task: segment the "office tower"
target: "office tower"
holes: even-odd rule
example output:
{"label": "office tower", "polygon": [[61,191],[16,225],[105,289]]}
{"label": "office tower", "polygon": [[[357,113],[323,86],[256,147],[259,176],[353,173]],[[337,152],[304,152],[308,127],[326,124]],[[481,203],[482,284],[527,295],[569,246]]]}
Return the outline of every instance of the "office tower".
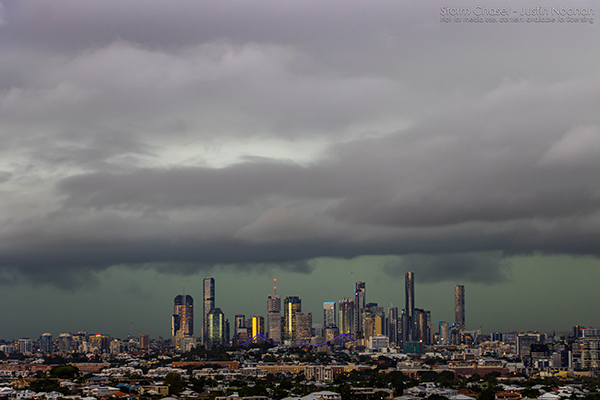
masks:
{"label": "office tower", "polygon": [[331,340],[338,336],[340,332],[338,328],[339,327],[326,327],[328,328],[324,328],[324,330],[323,334],[325,338],[326,342],[327,341]]}
{"label": "office tower", "polygon": [[295,296],[287,296],[284,301],[284,340],[288,341],[293,342],[296,329],[296,313],[301,311],[301,301],[299,297]]}
{"label": "office tower", "polygon": [[207,340],[205,344],[207,348],[219,345],[224,345],[225,343],[226,326],[225,325],[225,318],[224,314],[220,308],[212,308],[207,315]]}
{"label": "office tower", "polygon": [[545,335],[535,332],[529,332],[527,333],[522,333],[517,335],[516,342],[516,346],[517,354],[520,358],[529,357],[531,354],[531,345],[536,343],[545,342]]}
{"label": "office tower", "polygon": [[401,333],[401,337],[402,343],[403,345],[411,341],[409,330],[409,320],[408,315],[405,309],[404,309],[400,317]]}
{"label": "office tower", "polygon": [[258,335],[264,335],[264,317],[260,316],[253,316],[252,319],[252,338],[254,338]]}
{"label": "office tower", "polygon": [[355,301],[354,310],[355,314],[354,319],[354,328],[355,334],[357,338],[363,338],[363,314],[365,309],[366,293],[366,285],[364,281],[357,281],[355,284]]}
{"label": "office tower", "polygon": [[465,329],[465,291],[463,285],[455,285],[455,325],[460,329]]}
{"label": "office tower", "polygon": [[363,320],[362,324],[363,328],[363,338],[368,339],[373,336],[382,335],[385,333],[385,316],[383,307],[379,307],[377,303],[367,303],[363,312]]}
{"label": "office tower", "polygon": [[215,308],[215,281],[213,277],[208,277],[203,280],[203,334],[202,338],[205,343],[208,338],[208,314],[211,309]]}
{"label": "office tower", "polygon": [[438,344],[441,345],[445,345],[449,344],[449,325],[447,322],[441,321],[439,323],[439,340]]}
{"label": "office tower", "polygon": [[336,319],[336,303],[334,302],[324,302],[323,305],[324,314],[323,325],[324,328],[332,327],[336,327],[337,326]]}
{"label": "office tower", "polygon": [[53,338],[51,334],[49,333],[45,333],[40,336],[39,342],[40,350],[40,351],[43,355],[52,353],[52,342]]}
{"label": "office tower", "polygon": [[430,311],[426,311],[421,309],[415,309],[414,312],[415,319],[415,323],[414,340],[419,341],[425,344],[431,344],[430,315]]}
{"label": "office tower", "polygon": [[346,296],[344,299],[339,301],[339,334],[347,334],[354,335],[354,326],[355,328],[354,320],[355,312],[354,308],[354,304],[355,304],[353,299],[348,299]]}
{"label": "office tower", "polygon": [[296,328],[294,338],[294,344],[309,344],[312,336],[312,313],[308,312],[296,312]]}
{"label": "office tower", "polygon": [[398,312],[398,308],[391,305],[388,309],[388,319],[387,334],[390,343],[394,345],[398,343],[399,323]]}
{"label": "office tower", "polygon": [[272,340],[278,343],[281,343],[282,336],[281,333],[281,295],[273,294],[268,296],[267,302],[268,324],[268,337]]}
{"label": "office tower", "polygon": [[407,328],[408,330],[405,335],[408,341],[414,340],[414,327],[415,323],[414,312],[415,305],[414,304],[414,272],[407,272],[405,278],[405,310],[407,318]]}
{"label": "office tower", "polygon": [[172,325],[172,333],[174,337],[179,333],[181,337],[188,336],[193,336],[194,332],[193,317],[193,298],[189,295],[177,295],[174,300],[174,311]]}
{"label": "office tower", "polygon": [[142,332],[139,336],[139,349],[142,350],[146,351],[149,350],[150,344],[150,339],[149,334],[146,334]]}

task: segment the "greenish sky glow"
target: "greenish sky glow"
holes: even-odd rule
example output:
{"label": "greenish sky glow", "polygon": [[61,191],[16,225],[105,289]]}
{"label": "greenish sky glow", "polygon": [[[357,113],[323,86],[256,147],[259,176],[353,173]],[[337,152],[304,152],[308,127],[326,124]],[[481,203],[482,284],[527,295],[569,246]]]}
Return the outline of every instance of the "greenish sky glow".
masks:
{"label": "greenish sky glow", "polygon": [[[391,257],[361,257],[353,260],[321,259],[315,261],[313,273],[303,274],[270,270],[264,273],[250,272],[229,268],[214,270],[207,275],[199,274],[185,277],[159,273],[150,269],[133,269],[114,267],[98,275],[97,284],[85,285],[73,291],[60,290],[50,286],[21,284],[5,287],[0,293],[0,304],[14,304],[0,310],[0,338],[10,339],[25,337],[37,337],[47,331],[54,335],[81,330],[98,333],[106,333],[122,338],[129,333],[136,335],[143,331],[155,336],[168,337],[174,297],[181,292],[184,282],[187,294],[194,296],[196,311],[196,321],[200,321],[202,278],[212,275],[216,280],[216,303],[231,321],[235,314],[266,315],[266,296],[272,292],[272,278],[278,277],[278,292],[281,296],[296,295],[301,297],[303,310],[313,312],[313,323],[318,323],[322,317],[322,301],[339,301],[345,295],[352,296],[354,280],[364,280],[367,284],[367,300],[388,307],[391,299],[401,310],[404,303],[404,271],[398,276],[391,277],[380,267]],[[467,327],[474,330],[482,324],[484,332],[537,329],[548,333],[569,331],[573,325],[598,325],[596,300],[600,279],[600,260],[588,257],[546,256],[510,257],[510,281],[496,284],[458,282],[420,283],[420,276],[416,274],[416,307],[431,310],[434,324],[441,320],[453,322],[453,284],[464,284],[466,288]],[[134,329],[129,332],[131,321]]]}

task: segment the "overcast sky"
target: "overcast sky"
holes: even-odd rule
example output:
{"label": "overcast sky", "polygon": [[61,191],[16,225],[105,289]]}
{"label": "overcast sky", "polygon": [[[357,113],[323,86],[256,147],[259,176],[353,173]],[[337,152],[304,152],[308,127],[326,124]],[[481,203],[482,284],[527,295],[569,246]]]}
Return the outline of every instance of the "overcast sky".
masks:
{"label": "overcast sky", "polygon": [[[217,303],[231,320],[236,313],[264,314],[272,277],[283,277],[280,295],[300,295],[318,323],[321,303],[351,293],[354,280],[367,280],[367,300],[403,307],[405,271],[416,271],[417,305],[432,310],[432,320],[452,320],[452,285],[467,286],[467,325],[485,330],[534,329],[567,331],[574,323],[600,326],[594,307],[600,262],[600,21],[586,22],[443,22],[441,5],[474,12],[481,2],[455,0],[443,3],[417,0],[161,1],[0,0],[0,339],[84,329],[123,336],[129,332],[168,336],[173,302],[183,283],[201,308],[201,279],[208,275],[217,277]],[[486,1],[487,8],[511,7],[510,17],[519,18],[523,7],[599,13],[597,1]]]}

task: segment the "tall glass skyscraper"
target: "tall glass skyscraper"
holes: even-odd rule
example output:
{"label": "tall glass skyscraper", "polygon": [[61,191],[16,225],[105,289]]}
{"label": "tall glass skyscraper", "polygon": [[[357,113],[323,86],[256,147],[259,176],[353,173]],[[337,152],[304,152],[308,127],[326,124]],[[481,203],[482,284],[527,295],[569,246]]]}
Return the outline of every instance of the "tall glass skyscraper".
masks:
{"label": "tall glass skyscraper", "polygon": [[355,328],[354,320],[355,312],[354,308],[354,304],[355,304],[353,299],[349,299],[345,297],[344,299],[339,301],[339,333],[342,334],[344,333],[354,335],[354,326]]}
{"label": "tall glass skyscraper", "polygon": [[301,299],[297,296],[286,296],[284,302],[284,339],[293,343],[295,339],[296,325],[296,313],[301,311]]}
{"label": "tall glass skyscraper", "polygon": [[224,345],[226,340],[226,322],[224,314],[220,308],[212,308],[209,312],[207,316],[207,325],[208,329],[207,334],[207,339],[206,346],[209,348],[213,346],[220,345]]}
{"label": "tall glass skyscraper", "polygon": [[363,337],[363,315],[365,311],[366,293],[366,283],[363,281],[357,281],[355,285],[355,301],[354,310],[355,314],[354,319],[354,332],[357,338]]}
{"label": "tall glass skyscraper", "polygon": [[174,322],[174,328],[173,337],[180,331],[183,336],[194,336],[193,298],[189,295],[177,295],[174,300],[174,312],[173,316]]}
{"label": "tall glass skyscraper", "polygon": [[415,340],[414,332],[415,330],[415,324],[414,311],[415,307],[414,298],[414,272],[407,272],[405,276],[405,309],[407,328],[407,332],[403,335],[410,341]]}
{"label": "tall glass skyscraper", "polygon": [[206,277],[203,282],[203,344],[208,340],[208,315],[211,309],[215,308],[215,280],[211,277]]}
{"label": "tall glass skyscraper", "polygon": [[463,285],[455,285],[455,325],[460,329],[465,329],[465,291]]}

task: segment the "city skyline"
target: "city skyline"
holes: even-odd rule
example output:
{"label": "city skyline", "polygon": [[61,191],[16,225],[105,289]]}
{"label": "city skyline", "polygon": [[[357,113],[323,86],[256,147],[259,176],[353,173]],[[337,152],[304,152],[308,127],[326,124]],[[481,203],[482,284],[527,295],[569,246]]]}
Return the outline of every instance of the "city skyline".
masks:
{"label": "city skyline", "polygon": [[[209,308],[218,307],[231,320],[235,314],[266,316],[265,300],[272,292],[272,278],[278,278],[278,296],[300,296],[303,311],[320,321],[324,301],[352,300],[348,323],[361,324],[364,308],[354,283],[365,281],[367,301],[403,308],[406,271],[415,272],[415,308],[430,312],[434,321],[456,321],[454,286],[465,285],[466,327],[488,330],[567,330],[574,325],[596,325],[600,261],[600,77],[599,23],[476,22],[448,17],[437,2],[333,0],[158,2],[142,1],[0,0],[0,296],[0,337],[8,338],[84,330],[122,337],[130,333],[171,336],[163,316],[173,315],[173,298],[183,287],[196,301],[195,335],[202,341]],[[599,5],[589,0],[550,0],[549,7],[569,7],[596,16]],[[215,305],[203,291],[203,278],[216,278]],[[461,10],[473,11],[481,5],[473,0],[457,0]],[[521,11],[525,0],[505,0],[505,6]],[[428,314],[415,309],[414,324],[421,324]]]}
{"label": "city skyline", "polygon": [[[570,322],[542,324],[537,320],[529,317],[527,312],[516,314],[512,310],[504,311],[498,305],[493,295],[493,287],[486,287],[477,290],[477,285],[468,285],[470,293],[466,301],[469,310],[469,303],[482,303],[492,312],[506,312],[514,316],[512,320],[517,321],[519,316],[524,315],[520,323],[512,323],[491,325],[483,319],[488,313],[469,312],[469,321],[466,329],[475,329],[483,324],[483,332],[500,332],[537,330],[549,333],[553,331],[568,333],[574,325],[595,326],[600,325],[590,311],[581,313],[579,309],[566,305],[564,315],[571,316]],[[132,322],[134,336],[141,332],[149,333],[152,338],[160,335],[167,339],[170,335],[167,316],[157,318],[153,313],[148,323],[140,323],[141,314],[125,321],[120,329],[107,329],[106,321],[99,321],[95,324],[85,323],[83,318],[68,318],[68,323],[62,323],[53,329],[32,330],[13,335],[0,335],[0,339],[16,339],[22,337],[36,338],[46,331],[57,337],[60,333],[84,330],[91,332],[107,333],[115,337],[126,337]],[[439,284],[419,283],[419,274],[416,274],[416,306],[431,310],[434,329],[437,333],[437,321],[453,322],[455,317],[455,285],[451,284],[443,285],[446,289],[441,292]],[[248,318],[255,316],[264,316],[266,321],[267,309],[264,299],[272,289],[272,279],[262,276],[261,280],[266,293],[259,293],[259,288],[253,292],[247,292],[236,298],[236,293],[223,294],[224,298],[216,301],[223,309],[225,316],[230,322],[232,336],[234,316],[242,313]],[[313,291],[294,291],[295,283],[279,278],[280,285],[278,289],[286,297],[288,293],[297,293],[303,304],[302,309],[317,315],[323,311],[323,299]],[[357,269],[355,264],[354,273],[340,266],[348,280],[345,289],[333,290],[325,285],[314,285],[312,290],[323,288],[322,293],[329,293],[333,298],[336,293],[342,296],[352,292],[357,282],[353,280]],[[397,296],[390,299],[389,292],[377,291],[366,299],[370,302],[376,302],[387,309],[391,302],[395,305],[403,303],[404,293],[396,292]],[[186,284],[186,293],[194,293],[198,296],[198,289],[202,291],[204,277],[197,277],[198,286],[190,285],[189,280]],[[443,302],[431,303],[431,293],[444,294]],[[399,283],[404,284],[405,278],[403,274],[396,282],[386,280],[394,289]],[[219,283],[223,279],[230,279],[216,274],[216,285],[228,285],[227,281]],[[157,304],[153,309],[157,310],[163,308],[168,315],[170,309],[163,304]],[[172,311],[172,294],[169,292],[166,302]],[[529,305],[516,303],[515,307],[519,305],[521,311],[526,310]],[[535,282],[525,286],[532,290],[537,291]],[[303,275],[295,279],[310,279],[310,275]],[[354,324],[354,308],[351,309],[352,327]],[[348,299],[350,304],[354,306],[354,296]],[[320,319],[313,318],[313,323],[321,323]],[[369,284],[371,280],[365,276],[365,283]],[[501,287],[497,294],[502,294]],[[531,321],[524,325],[523,321]],[[555,318],[561,318],[559,313]],[[337,302],[342,299],[331,300]]]}

